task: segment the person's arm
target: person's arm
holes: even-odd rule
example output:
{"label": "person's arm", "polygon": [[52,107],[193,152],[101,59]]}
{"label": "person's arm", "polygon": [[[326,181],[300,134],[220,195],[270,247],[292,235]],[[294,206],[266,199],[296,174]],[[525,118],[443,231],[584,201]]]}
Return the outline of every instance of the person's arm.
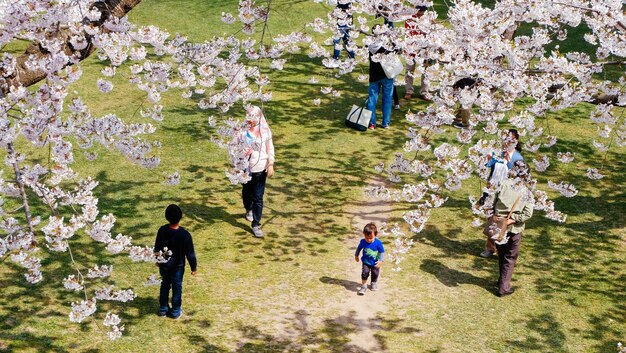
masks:
{"label": "person's arm", "polygon": [[362,249],[363,249],[362,242],[359,242],[359,244],[355,252],[355,261],[357,262],[361,261],[359,259],[359,254]]}
{"label": "person's arm", "polygon": [[[162,232],[160,227],[159,229],[155,240],[155,244],[153,249],[153,253],[155,254],[162,250],[163,250],[164,246],[162,238]],[[158,268],[160,264],[157,262],[155,262],[155,264]]]}
{"label": "person's arm", "polygon": [[500,194],[501,188],[501,187],[497,189],[494,195],[493,203],[491,208],[493,211],[494,216],[495,214],[495,207]]}
{"label": "person's arm", "polygon": [[268,156],[268,160],[266,169],[267,171],[267,176],[271,178],[274,174],[274,168],[275,154],[272,134],[271,136],[271,132],[269,138],[266,142],[266,152]]}
{"label": "person's arm", "polygon": [[511,216],[512,223],[524,223],[532,217],[534,208],[532,204],[530,203],[526,203],[523,208],[521,213],[513,213]]}
{"label": "person's arm", "polygon": [[159,228],[158,232],[157,230],[157,235],[156,235],[154,248],[153,250],[155,253],[163,249],[162,235],[161,228]]}
{"label": "person's arm", "polygon": [[197,272],[197,260],[195,252],[192,238],[190,234],[189,233],[185,240],[185,255],[188,261],[191,268],[192,273],[190,274],[195,275]]}

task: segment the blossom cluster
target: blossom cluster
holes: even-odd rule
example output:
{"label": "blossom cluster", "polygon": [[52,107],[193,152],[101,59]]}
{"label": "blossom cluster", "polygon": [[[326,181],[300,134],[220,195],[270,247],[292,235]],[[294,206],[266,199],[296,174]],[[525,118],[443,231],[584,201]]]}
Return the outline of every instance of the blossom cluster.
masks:
{"label": "blossom cluster", "polygon": [[124,325],[120,325],[121,321],[118,315],[108,312],[103,320],[103,324],[111,329],[107,334],[110,340],[115,340],[121,337],[122,333],[125,329]]}
{"label": "blossom cluster", "polygon": [[[290,68],[288,58],[305,46],[306,54],[340,75],[350,74],[369,61],[368,45],[380,45],[390,53],[373,55],[373,61],[387,63],[393,54],[417,65],[416,75],[422,76],[433,102],[425,110],[405,115],[410,126],[403,153],[397,153],[391,162],[375,167],[402,188],[374,187],[365,191],[372,197],[412,204],[403,217],[414,233],[423,230],[432,210],[447,201],[441,191],[457,191],[471,175],[487,178],[486,158],[510,149],[512,141],[503,122],[513,125],[525,139],[524,151],[533,155],[534,172],[545,172],[551,164],[548,151],[560,147],[559,139],[540,123],[551,113],[588,101],[597,105],[589,116],[598,137],[590,145],[602,152],[626,145],[626,118],[614,107],[626,105],[626,78],[622,77],[617,85],[592,78],[603,69],[604,58],[626,58],[626,20],[620,0],[581,1],[501,0],[489,8],[470,0],[454,1],[442,22],[428,0],[353,0],[351,8],[340,12],[335,5],[346,0],[314,0],[331,6],[327,17],[312,19],[306,28],[329,36],[321,44],[301,31],[270,36],[255,35],[259,26],[266,27],[271,9],[252,0],[239,0],[236,12],[220,14],[223,22],[240,26],[242,35],[222,35],[198,44],[153,26],[135,26],[124,16],[104,16],[89,0],[66,1],[0,1],[0,47],[18,40],[31,40],[42,53],[19,56],[4,52],[0,57],[0,143],[9,177],[0,174],[0,253],[25,269],[25,279],[32,284],[42,280],[40,251],[67,252],[75,236],[83,232],[113,255],[127,253],[132,261],[166,262],[171,252],[154,253],[150,247],[133,246],[130,235],[112,235],[115,215],[100,215],[96,194],[97,180],[79,175],[71,166],[78,160],[98,161],[97,146],[115,151],[137,166],[154,169],[160,165],[159,142],[150,140],[159,123],[168,117],[162,97],[172,91],[196,103],[199,109],[217,113],[208,117],[208,125],[217,132],[212,141],[226,149],[231,164],[225,174],[233,185],[248,182],[246,148],[238,137],[245,127],[244,121],[225,115],[239,106],[272,100],[270,73]],[[119,89],[114,82],[122,76],[145,97],[138,118],[110,113],[95,117],[71,86],[82,77],[81,61],[91,49],[104,66],[94,84],[103,95]],[[71,305],[70,321],[81,322],[96,311],[96,299],[131,301],[135,293],[107,287],[97,291],[95,297]],[[555,44],[569,37],[564,27],[582,24],[590,29],[583,39],[597,48],[594,60],[587,53],[561,52]],[[532,179],[525,197],[549,218],[562,223],[567,219]],[[356,54],[355,59],[333,60],[327,47],[343,34],[339,27],[349,27],[348,49]],[[468,121],[453,141],[438,139],[460,113],[467,113]],[[380,26],[373,30],[372,19],[381,16],[390,21],[413,21],[414,28]],[[398,227],[392,227],[398,259],[411,247]],[[118,338],[124,329],[116,315],[107,313],[104,324],[111,327],[110,338]],[[70,290],[85,290],[81,273],[65,277],[62,284]],[[549,187],[570,198],[578,192],[573,184],[548,182]],[[24,67],[46,79],[34,89],[26,89]],[[23,205],[24,217],[15,217],[1,210],[6,200]],[[112,266],[90,267],[86,279],[109,277]],[[343,93],[327,84],[320,84],[320,93],[338,98]],[[163,178],[166,185],[179,185],[181,176],[177,171]],[[573,152],[556,152],[556,159],[562,163],[573,162]],[[597,168],[587,167],[586,176],[594,181],[604,177]],[[472,213],[482,216],[489,212],[472,198]],[[41,163],[31,150],[45,150],[49,160]],[[47,213],[31,214],[32,203],[45,207]],[[494,185],[486,186],[487,204],[493,199]],[[416,5],[429,7],[421,17],[417,15]],[[312,98],[313,105],[321,105],[321,97]],[[523,33],[515,33],[520,25],[528,27]]]}
{"label": "blossom cluster", "polygon": [[401,229],[397,222],[391,228],[387,223],[383,223],[379,229],[381,235],[386,236],[391,235],[393,238],[392,246],[390,251],[388,263],[389,261],[392,265],[392,271],[399,271],[402,269],[399,265],[404,259],[405,256],[410,250],[413,245],[413,240],[409,237]]}

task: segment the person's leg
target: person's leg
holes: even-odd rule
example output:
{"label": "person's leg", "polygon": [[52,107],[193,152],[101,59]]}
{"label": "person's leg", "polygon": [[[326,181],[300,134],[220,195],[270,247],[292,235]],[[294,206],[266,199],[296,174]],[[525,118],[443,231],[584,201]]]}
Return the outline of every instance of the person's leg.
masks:
{"label": "person's leg", "polygon": [[333,52],[333,59],[337,60],[340,56],[340,44],[341,38],[333,38],[334,51]]}
{"label": "person's leg", "polygon": [[494,254],[497,252],[496,244],[495,243],[490,237],[487,237],[485,246],[485,250],[487,250]]}
{"label": "person's leg", "polygon": [[259,226],[262,215],[263,207],[263,199],[266,181],[267,174],[266,170],[258,173],[253,173],[251,174],[254,180],[254,189],[252,192],[252,204],[253,218],[252,227]]}
{"label": "person's leg", "polygon": [[[498,293],[501,295],[505,294],[511,291],[511,286],[510,284],[515,264],[518,257],[521,240],[521,233],[516,234],[510,234],[510,238],[508,242],[501,247],[497,245],[499,256],[499,258],[502,258]],[[502,255],[500,255],[500,251],[504,251]]]}
{"label": "person's leg", "polygon": [[468,121],[471,113],[471,109],[465,109],[461,107],[459,107],[456,112],[455,117],[453,123],[456,127],[462,127],[467,128],[469,125]]}
{"label": "person's leg", "polygon": [[399,108],[399,98],[397,92],[397,90],[395,84],[393,86],[393,101],[394,107]]}
{"label": "person's leg", "polygon": [[252,190],[254,189],[253,184],[254,180],[250,180],[245,184],[242,185],[242,199],[243,205],[246,211],[248,211],[252,209]]}
{"label": "person's leg", "polygon": [[377,284],[380,272],[380,268],[375,268],[377,267],[373,266],[371,268],[371,285],[370,289],[373,291],[377,291],[378,289],[378,284]]}
{"label": "person's leg", "polygon": [[182,288],[184,272],[184,266],[182,266],[172,270],[172,303],[171,314],[173,317],[177,317],[181,315],[182,299]]}
{"label": "person's leg", "polygon": [[415,64],[416,63],[407,61],[405,80],[405,99],[410,99],[414,92],[413,84],[414,80],[413,73],[415,69]]}
{"label": "person's leg", "polygon": [[370,267],[363,263],[362,264],[362,272],[361,274],[362,286],[365,286],[370,275]]}
{"label": "person's leg", "polygon": [[[422,73],[421,75],[420,90],[420,96],[422,96],[422,98],[429,98],[428,94],[429,96],[428,89],[429,91],[428,83],[425,79],[425,74]],[[423,65],[424,65],[424,70],[426,70],[426,69],[429,65],[428,61],[425,61]]]}
{"label": "person's leg", "polygon": [[166,314],[169,310],[169,292],[172,286],[172,279],[169,270],[162,268],[158,268],[161,275],[161,280],[159,302],[159,314]]}
{"label": "person's leg", "polygon": [[349,58],[353,58],[355,57],[355,53],[354,52],[347,49],[349,45],[350,37],[350,30],[348,26],[342,26],[341,29],[343,35],[342,39],[347,51],[348,55]]}
{"label": "person's leg", "polygon": [[504,258],[506,251],[506,244],[496,244],[497,251],[498,255],[499,275],[499,276],[497,284],[498,288],[500,288],[502,282],[504,266]]}
{"label": "person's leg", "polygon": [[377,268],[373,266],[371,268],[371,282],[373,283],[377,283],[380,272],[380,268]]}
{"label": "person's leg", "polygon": [[376,107],[379,93],[380,85],[380,80],[375,82],[370,82],[368,90],[368,98],[367,109],[371,111],[371,116],[370,125],[376,125]]}
{"label": "person's leg", "polygon": [[382,105],[383,119],[382,126],[389,126],[391,118],[392,110],[392,105],[393,87],[394,87],[393,83],[393,79],[386,78],[381,80],[382,86]]}
{"label": "person's leg", "polygon": [[370,270],[369,266],[368,266],[363,263],[362,264],[361,280],[361,284],[358,288],[357,293],[359,295],[364,295],[367,289],[367,280],[369,276],[370,272]]}

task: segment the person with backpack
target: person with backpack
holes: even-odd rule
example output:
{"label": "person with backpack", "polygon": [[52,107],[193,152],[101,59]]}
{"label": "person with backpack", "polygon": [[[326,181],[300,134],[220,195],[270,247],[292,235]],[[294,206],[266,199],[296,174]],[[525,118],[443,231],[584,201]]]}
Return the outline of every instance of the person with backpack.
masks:
{"label": "person with backpack", "polygon": [[497,284],[498,288],[497,295],[501,297],[509,295],[513,293],[515,289],[511,287],[511,280],[515,265],[519,254],[523,231],[525,228],[525,223],[533,216],[534,200],[531,188],[530,168],[525,162],[520,160],[515,162],[509,173],[509,178],[501,183],[496,192],[493,207],[493,217],[507,217],[506,222],[506,231],[495,241],[498,254],[498,260],[499,276]]}

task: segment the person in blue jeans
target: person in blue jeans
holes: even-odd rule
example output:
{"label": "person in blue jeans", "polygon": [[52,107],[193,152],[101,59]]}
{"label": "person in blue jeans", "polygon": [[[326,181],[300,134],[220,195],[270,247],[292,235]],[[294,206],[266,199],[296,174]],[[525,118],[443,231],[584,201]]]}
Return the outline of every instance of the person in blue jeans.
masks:
{"label": "person in blue jeans", "polygon": [[349,11],[352,4],[352,0],[348,0],[343,3],[340,0],[337,5],[337,9],[345,14],[345,16],[338,16],[338,21],[341,21],[342,23],[338,25],[338,29],[342,36],[337,38],[333,38],[334,50],[333,59],[338,60],[340,56],[341,46],[341,40],[345,44],[348,55],[349,58],[353,59],[355,55],[354,51],[351,51],[347,49],[350,39],[350,27],[352,23],[352,15]]}
{"label": "person in blue jeans", "polygon": [[[165,209],[165,217],[169,223],[160,227],[157,233],[154,248],[155,253],[161,251],[169,256],[166,263],[157,263],[162,280],[160,288],[159,307],[158,316],[166,316],[177,319],[182,315],[182,290],[183,278],[185,270],[185,257],[189,263],[193,275],[197,275],[197,261],[194,249],[193,241],[190,233],[178,224],[183,214],[179,206],[172,204]],[[171,308],[169,305],[169,295],[170,289],[172,293]]]}
{"label": "person in blue jeans", "polygon": [[[378,54],[383,54],[390,53],[384,47],[383,42],[380,38],[376,38],[369,46],[369,84],[367,109],[372,112],[369,129],[375,129],[376,125],[376,107],[379,93],[382,89],[382,128],[388,128],[390,124],[392,111],[392,100],[394,88],[394,80],[387,77],[380,63],[372,60],[373,55]],[[381,25],[377,25],[373,28],[375,29]]]}
{"label": "person in blue jeans", "polygon": [[362,282],[357,292],[358,295],[364,295],[367,288],[367,281],[371,272],[371,283],[370,290],[375,291],[379,289],[377,283],[380,272],[380,268],[384,260],[384,248],[382,242],[377,237],[378,232],[375,223],[368,223],[363,230],[363,239],[360,241],[355,253],[355,261],[359,263],[359,255],[362,250],[363,254],[361,258],[362,265],[361,278]]}

